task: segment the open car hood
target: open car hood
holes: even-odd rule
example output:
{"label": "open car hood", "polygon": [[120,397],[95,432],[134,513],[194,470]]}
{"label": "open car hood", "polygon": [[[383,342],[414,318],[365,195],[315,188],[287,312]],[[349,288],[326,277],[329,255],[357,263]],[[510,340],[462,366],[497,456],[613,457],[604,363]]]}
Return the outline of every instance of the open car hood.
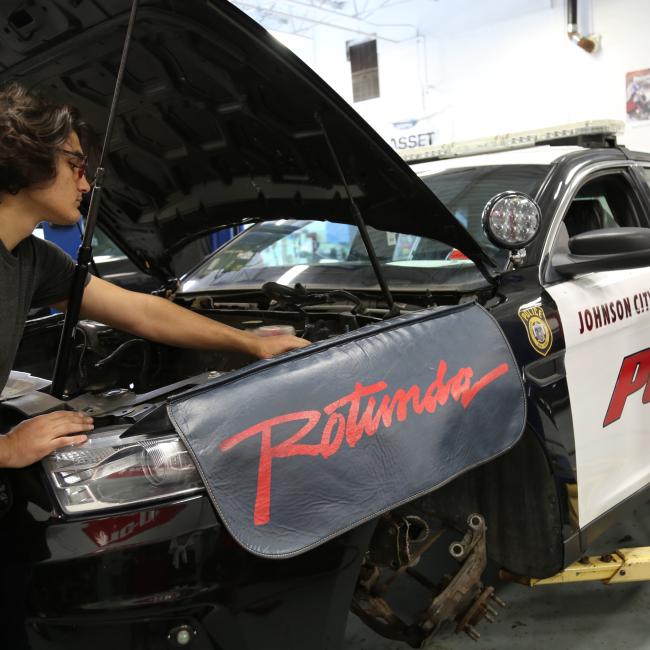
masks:
{"label": "open car hood", "polygon": [[[324,219],[353,224],[346,193],[322,130],[327,131],[351,192],[367,224],[376,228],[435,238],[455,247],[482,266],[490,260],[466,230],[397,155],[337,94],[271,35],[229,3],[216,0],[142,0],[138,13],[114,130],[105,165],[107,172],[98,222],[138,265],[165,279],[173,276],[172,254],[193,239],[219,227],[253,221],[286,218]],[[129,0],[62,0],[58,2],[6,0],[0,9],[3,30],[0,81],[14,80],[78,107],[98,133],[104,133],[130,8]]]}

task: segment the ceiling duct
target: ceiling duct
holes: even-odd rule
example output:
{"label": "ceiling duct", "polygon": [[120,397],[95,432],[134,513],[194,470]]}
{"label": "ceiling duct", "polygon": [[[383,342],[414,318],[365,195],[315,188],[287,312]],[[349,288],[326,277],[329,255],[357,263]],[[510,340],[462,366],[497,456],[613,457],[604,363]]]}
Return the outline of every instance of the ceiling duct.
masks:
{"label": "ceiling duct", "polygon": [[567,0],[567,33],[569,38],[588,53],[595,53],[598,49],[600,45],[600,35],[596,34],[591,34],[587,37],[580,34],[578,26],[578,13],[577,0]]}

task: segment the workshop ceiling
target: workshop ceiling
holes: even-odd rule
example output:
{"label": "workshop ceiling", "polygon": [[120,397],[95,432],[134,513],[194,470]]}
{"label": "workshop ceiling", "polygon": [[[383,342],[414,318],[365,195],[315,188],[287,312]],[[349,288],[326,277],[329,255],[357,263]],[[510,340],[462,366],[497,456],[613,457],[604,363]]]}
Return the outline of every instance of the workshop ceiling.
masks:
{"label": "workshop ceiling", "polygon": [[352,39],[356,33],[359,37],[370,36],[393,41],[407,40],[425,32],[431,34],[448,35],[486,26],[552,7],[552,0],[501,0],[495,3],[482,0],[233,0],[234,4],[270,30],[313,38],[315,29],[323,27],[350,32]]}

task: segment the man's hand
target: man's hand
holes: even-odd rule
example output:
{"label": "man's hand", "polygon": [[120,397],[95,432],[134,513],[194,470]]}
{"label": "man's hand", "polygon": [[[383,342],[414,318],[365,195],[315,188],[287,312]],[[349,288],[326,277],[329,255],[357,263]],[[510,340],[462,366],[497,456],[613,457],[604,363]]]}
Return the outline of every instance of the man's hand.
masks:
{"label": "man's hand", "polygon": [[38,416],[20,423],[4,436],[0,436],[0,467],[7,467],[18,468],[27,466],[39,460],[53,451],[62,447],[75,444],[81,444],[87,440],[87,435],[72,435],[93,429],[92,418],[79,413],[68,411],[58,411],[53,413]]}
{"label": "man's hand", "polygon": [[289,335],[267,336],[259,336],[255,335],[258,340],[255,351],[255,355],[262,359],[269,358],[284,352],[299,348],[306,347],[310,342],[304,339]]}

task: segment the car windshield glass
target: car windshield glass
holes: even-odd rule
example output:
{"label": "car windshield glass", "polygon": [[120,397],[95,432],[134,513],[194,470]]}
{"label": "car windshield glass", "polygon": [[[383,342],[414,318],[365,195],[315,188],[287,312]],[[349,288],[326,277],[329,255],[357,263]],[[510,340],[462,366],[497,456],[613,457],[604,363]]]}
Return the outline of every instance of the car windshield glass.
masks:
{"label": "car windshield glass", "polygon": [[[294,220],[279,220],[255,225],[221,248],[182,280],[181,291],[192,292],[219,289],[259,289],[264,282],[272,281],[291,286],[298,282],[310,288],[378,289],[377,281],[357,228],[349,225],[322,221]],[[369,229],[370,236],[389,285],[392,289],[418,289],[452,285],[460,287],[484,281],[476,266],[460,252],[441,242],[421,237]]]}
{"label": "car windshield glass", "polygon": [[518,165],[509,164],[456,168],[421,177],[424,182],[467,229],[486,252],[502,266],[508,258],[507,252],[494,246],[488,239],[482,227],[482,212],[487,202],[495,195],[508,190],[524,192],[534,199],[551,166],[545,165],[522,164]]}
{"label": "car windshield glass", "polygon": [[[377,280],[357,229],[349,225],[320,221],[280,219],[255,225],[217,251],[183,279],[181,290],[185,292],[197,292],[210,290],[259,289],[264,282],[272,281],[291,286],[297,282],[313,288],[378,289]],[[501,165],[446,170],[422,179],[502,268],[507,260],[507,252],[494,246],[487,239],[480,224],[483,207],[492,196],[506,190],[522,191],[534,197],[549,169],[547,165]],[[482,276],[474,264],[459,251],[439,241],[412,235],[368,229],[389,286],[393,289],[460,288],[482,281]]]}

